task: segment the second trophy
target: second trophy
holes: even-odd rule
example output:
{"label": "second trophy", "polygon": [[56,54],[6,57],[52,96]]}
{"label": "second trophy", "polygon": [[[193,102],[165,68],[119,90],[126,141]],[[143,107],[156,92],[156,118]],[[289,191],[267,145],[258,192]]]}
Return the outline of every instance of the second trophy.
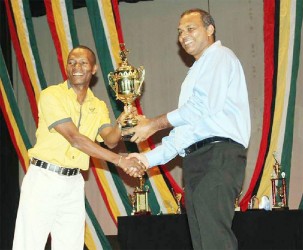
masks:
{"label": "second trophy", "polygon": [[[126,107],[126,112],[130,112],[123,124],[121,124],[122,128],[122,131],[128,129],[137,125],[137,119],[132,115],[130,111],[134,101],[141,95],[142,87],[145,75],[145,69],[141,66],[137,68],[133,67],[134,66],[129,65],[127,57],[128,49],[127,51],[124,44],[120,44],[120,57],[122,62],[118,68],[114,72],[110,72],[108,75],[109,84],[114,91],[117,99],[123,102]],[[132,135],[124,135],[122,137],[124,141],[129,141]]]}

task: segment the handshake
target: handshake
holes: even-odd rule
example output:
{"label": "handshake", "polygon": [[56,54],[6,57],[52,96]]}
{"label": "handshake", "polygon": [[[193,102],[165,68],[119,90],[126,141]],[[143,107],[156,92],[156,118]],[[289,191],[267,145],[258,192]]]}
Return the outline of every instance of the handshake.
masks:
{"label": "handshake", "polygon": [[[136,107],[125,107],[124,112],[118,117],[117,122],[121,130],[121,137],[128,137],[131,142],[139,143],[145,140],[157,131],[153,126],[154,124],[152,119],[149,119],[142,115],[138,115]],[[144,154],[136,153],[132,153],[125,157],[121,156],[115,166],[121,167],[125,173],[131,176],[136,177],[142,177],[147,169],[149,168],[149,164]],[[127,126],[130,120],[136,120],[136,126]]]}
{"label": "handshake", "polygon": [[147,159],[145,156],[145,155],[137,153],[132,153],[125,157],[120,155],[118,162],[116,165],[118,167],[122,168],[123,171],[127,174],[133,177],[142,177],[145,173],[149,166]]}
{"label": "handshake", "polygon": [[[128,136],[131,142],[139,143],[146,140],[152,135],[158,131],[163,129],[172,127],[167,118],[166,114],[150,119],[149,119],[142,115],[138,115],[136,108],[132,107],[129,111],[125,109],[121,114],[117,120],[117,122],[122,129],[121,133],[122,137],[124,136]],[[122,168],[125,172],[131,176],[137,177],[141,177],[148,168],[150,167],[147,159],[144,154],[136,153],[130,153],[126,158],[120,157],[119,161],[116,165]],[[135,126],[125,127],[123,129],[123,125],[125,125],[126,121],[130,117],[135,119],[137,124]],[[126,163],[127,162],[127,166],[122,165],[122,161]]]}

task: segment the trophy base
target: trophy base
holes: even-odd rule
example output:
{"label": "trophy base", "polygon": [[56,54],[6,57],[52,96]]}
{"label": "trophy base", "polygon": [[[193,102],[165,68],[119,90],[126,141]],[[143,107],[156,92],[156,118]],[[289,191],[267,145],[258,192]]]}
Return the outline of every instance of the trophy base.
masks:
{"label": "trophy base", "polygon": [[[127,135],[123,135],[122,138],[123,141],[130,141],[130,140],[134,134],[134,133]],[[131,128],[135,126],[133,124],[129,125],[131,124],[126,124],[128,125],[122,126],[122,134],[124,130],[125,131],[126,131]]]}
{"label": "trophy base", "polygon": [[130,140],[134,134],[133,132],[133,134],[125,135],[122,136],[122,140],[125,141],[130,141]]}
{"label": "trophy base", "polygon": [[284,211],[289,210],[289,207],[272,207],[272,210],[275,211]]}
{"label": "trophy base", "polygon": [[135,212],[134,215],[137,216],[150,215],[151,215],[151,212],[149,211],[138,211],[140,212]]}

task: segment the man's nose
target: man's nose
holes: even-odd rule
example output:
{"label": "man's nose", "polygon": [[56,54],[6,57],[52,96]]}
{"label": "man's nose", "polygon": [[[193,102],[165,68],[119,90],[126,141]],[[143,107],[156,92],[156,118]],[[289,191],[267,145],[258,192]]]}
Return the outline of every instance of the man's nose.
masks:
{"label": "man's nose", "polygon": [[75,68],[80,68],[81,66],[82,65],[78,62],[77,62],[72,66]]}

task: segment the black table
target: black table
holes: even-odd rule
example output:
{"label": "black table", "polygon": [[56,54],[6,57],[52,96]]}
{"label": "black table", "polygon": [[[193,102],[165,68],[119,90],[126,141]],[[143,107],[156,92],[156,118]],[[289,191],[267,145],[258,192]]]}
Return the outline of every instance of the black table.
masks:
{"label": "black table", "polygon": [[[238,239],[239,249],[303,249],[303,210],[274,211],[254,210],[250,210],[246,212],[236,212],[233,222],[233,229]],[[186,213],[179,215],[162,215],[140,216],[128,216],[118,217],[118,240],[121,249],[192,249],[191,241],[188,227]]]}

